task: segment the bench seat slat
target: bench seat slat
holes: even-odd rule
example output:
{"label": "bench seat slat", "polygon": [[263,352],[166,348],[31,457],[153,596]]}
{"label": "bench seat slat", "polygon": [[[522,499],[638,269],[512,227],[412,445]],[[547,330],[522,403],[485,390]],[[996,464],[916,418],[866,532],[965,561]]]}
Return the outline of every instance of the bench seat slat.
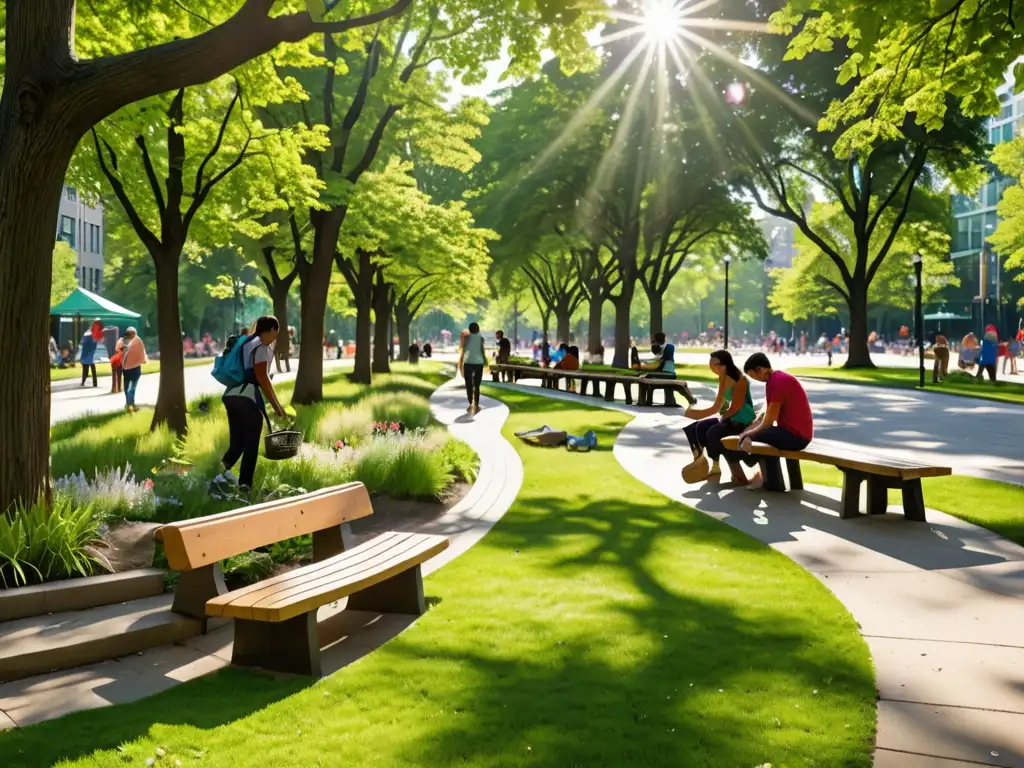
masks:
{"label": "bench seat slat", "polygon": [[342,554],[209,600],[206,605],[208,615],[273,622],[282,622],[358,592],[428,560],[448,547],[448,538],[436,535],[389,532]]}
{"label": "bench seat slat", "polygon": [[[880,454],[867,447],[823,439],[815,439],[803,451],[782,451],[766,444],[754,443],[752,454],[800,460],[806,460],[831,465],[843,469],[907,480],[952,475],[952,468],[917,462]],[[723,445],[730,450],[738,450],[739,437],[733,436],[723,439]]]}

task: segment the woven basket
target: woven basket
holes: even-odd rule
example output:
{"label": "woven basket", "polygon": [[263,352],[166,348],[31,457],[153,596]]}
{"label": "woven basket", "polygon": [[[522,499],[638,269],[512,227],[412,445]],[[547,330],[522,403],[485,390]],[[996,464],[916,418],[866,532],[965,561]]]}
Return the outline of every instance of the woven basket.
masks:
{"label": "woven basket", "polygon": [[287,430],[269,433],[264,439],[265,455],[268,460],[281,460],[293,458],[297,455],[303,440],[302,432]]}

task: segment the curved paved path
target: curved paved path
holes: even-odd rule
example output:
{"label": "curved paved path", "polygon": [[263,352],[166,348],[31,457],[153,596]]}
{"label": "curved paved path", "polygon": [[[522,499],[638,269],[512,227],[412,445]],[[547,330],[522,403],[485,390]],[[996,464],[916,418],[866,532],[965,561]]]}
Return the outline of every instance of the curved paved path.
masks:
{"label": "curved paved path", "polygon": [[[155,648],[140,654],[30,678],[0,685],[0,730],[32,724],[77,711],[134,701],[230,665],[233,635],[231,624],[224,624],[205,635],[173,645]],[[448,382],[434,393],[430,401],[436,419],[447,425],[452,433],[475,449],[480,458],[480,473],[470,492],[443,516],[422,526],[401,526],[446,535],[452,540],[449,549],[423,566],[425,574],[436,570],[470,548],[499,520],[517,496],[523,480],[523,466],[514,449],[499,433],[509,414],[508,408],[497,401],[483,397],[484,411],[471,421],[465,414],[465,396],[463,386]],[[318,615],[322,644],[333,643],[321,653],[326,675],[359,659],[397,635],[415,620],[411,617],[342,610],[341,603],[322,609]]]}
{"label": "curved paved path", "polygon": [[[977,764],[1024,768],[1024,549],[991,532],[932,510],[927,524],[908,523],[898,510],[885,516],[842,521],[838,517],[839,489],[816,487],[790,494],[755,493],[709,484],[686,486],[679,473],[689,449],[681,428],[688,421],[677,412],[611,406],[637,416],[622,431],[613,449],[617,460],[636,478],[672,499],[680,500],[769,544],[814,574],[841,600],[857,621],[874,657],[879,695],[875,765],[881,768],[950,768]],[[540,394],[604,406],[604,401],[536,389]]]}

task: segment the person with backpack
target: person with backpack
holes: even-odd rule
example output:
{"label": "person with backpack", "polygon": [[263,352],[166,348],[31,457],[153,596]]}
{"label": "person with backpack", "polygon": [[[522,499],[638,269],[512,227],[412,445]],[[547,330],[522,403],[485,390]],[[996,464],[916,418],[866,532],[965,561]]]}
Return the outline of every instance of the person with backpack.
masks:
{"label": "person with backpack", "polygon": [[464,376],[469,406],[466,412],[473,416],[479,412],[480,390],[483,374],[487,361],[484,339],[476,322],[472,322],[469,326],[468,334],[463,337],[458,364],[459,373]]}
{"label": "person with backpack", "polygon": [[228,418],[230,438],[229,448],[221,460],[228,473],[241,458],[241,466],[238,481],[240,488],[251,489],[258,457],[267,400],[279,418],[286,416],[271,382],[270,366],[274,359],[274,348],[279,332],[279,321],[274,316],[262,316],[256,322],[251,334],[237,338],[215,363],[213,376],[227,387],[222,398]]}

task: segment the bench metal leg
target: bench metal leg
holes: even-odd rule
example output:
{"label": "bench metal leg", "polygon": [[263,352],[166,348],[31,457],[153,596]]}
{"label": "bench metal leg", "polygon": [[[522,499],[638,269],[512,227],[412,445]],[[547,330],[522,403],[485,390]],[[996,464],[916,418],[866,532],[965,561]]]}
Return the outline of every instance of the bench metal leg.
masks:
{"label": "bench metal leg", "polygon": [[190,571],[180,572],[175,592],[172,611],[203,620],[205,629],[205,622],[207,618],[205,607],[208,600],[228,592],[220,566],[216,563]]}
{"label": "bench metal leg", "polygon": [[787,473],[789,481],[789,486],[790,490],[803,490],[804,488],[800,463],[799,459],[792,459],[786,458]]}
{"label": "bench metal leg", "polygon": [[867,479],[867,489],[868,493],[867,506],[867,511],[869,515],[879,515],[887,513],[888,501],[888,490],[889,484],[881,476],[869,476]]}
{"label": "bench metal leg", "polygon": [[350,525],[346,523],[341,525],[314,532],[312,536],[313,554],[313,562],[320,562],[336,555],[340,554],[354,546]]}
{"label": "bench metal leg", "polygon": [[770,456],[759,457],[759,461],[763,480],[763,488],[768,491],[783,492],[786,490],[785,482],[782,474],[781,461],[778,457]]}
{"label": "bench metal leg", "polygon": [[593,380],[591,381],[593,397],[598,398],[602,398],[601,383],[599,380]]}
{"label": "bench metal leg", "polygon": [[414,615],[422,615],[426,609],[421,572],[421,566],[417,566],[399,573],[386,580],[358,592],[349,597],[347,608],[353,610]]}
{"label": "bench metal leg", "polygon": [[615,386],[616,386],[614,381],[607,381],[605,387],[605,393],[604,397],[607,402],[614,402],[615,390]]}
{"label": "bench metal leg", "polygon": [[235,618],[232,663],[239,666],[256,667],[278,672],[320,677],[322,673],[316,617],[317,612],[314,610],[283,622],[266,622]]}
{"label": "bench metal leg", "polygon": [[[628,406],[633,404],[632,389],[632,384],[624,382],[623,387],[625,394],[625,402]],[[640,396],[639,389],[638,391],[638,399]]]}
{"label": "bench metal leg", "polygon": [[905,519],[921,522],[926,522],[926,516],[923,498],[923,493],[922,484],[920,479],[908,480],[902,482],[902,492]]}
{"label": "bench metal leg", "polygon": [[581,378],[580,381],[579,393],[582,397],[587,395],[588,384],[590,382],[585,378]]}
{"label": "bench metal leg", "polygon": [[840,517],[844,519],[854,518],[860,516],[860,497],[861,485],[865,478],[864,473],[852,471],[844,471],[844,479],[843,484]]}

